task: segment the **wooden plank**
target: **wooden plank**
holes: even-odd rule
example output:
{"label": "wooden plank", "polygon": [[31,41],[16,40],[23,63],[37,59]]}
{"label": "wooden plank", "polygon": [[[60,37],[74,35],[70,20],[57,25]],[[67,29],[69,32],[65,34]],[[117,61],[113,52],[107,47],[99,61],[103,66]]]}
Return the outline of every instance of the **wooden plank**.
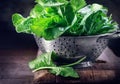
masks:
{"label": "wooden plank", "polygon": [[33,84],[32,81],[32,79],[26,79],[28,78],[24,79],[0,79],[0,84]]}
{"label": "wooden plank", "polygon": [[115,66],[115,64],[103,63],[99,63],[98,65],[96,62],[92,68],[96,70],[120,70],[120,65],[116,64]]}
{"label": "wooden plank", "polygon": [[40,84],[43,83],[41,84],[46,83],[53,83],[54,84],[56,81],[56,76],[50,73],[46,70],[41,70],[34,73],[34,84]]}
{"label": "wooden plank", "polygon": [[82,71],[78,70],[77,71],[80,77],[80,78],[75,79],[77,78],[73,78],[67,77],[67,78],[59,76],[56,77],[56,83],[92,83],[93,81],[93,77],[92,70],[80,70]]}
{"label": "wooden plank", "polygon": [[[112,82],[117,83],[115,82],[119,83],[118,82],[120,83],[120,74],[119,70],[96,70],[92,69],[94,70],[90,69],[92,70],[77,70],[77,71],[80,76],[81,77],[76,79],[74,78],[67,77],[65,78],[66,77],[56,76],[56,77],[53,75],[45,71],[41,71],[35,72],[36,76],[35,74],[34,80],[34,84],[48,83],[52,83],[54,79],[55,84],[56,83],[110,83]],[[56,82],[55,80],[56,78]]]}
{"label": "wooden plank", "polygon": [[29,50],[0,50],[0,84],[32,84],[33,79],[34,77],[32,76],[34,76],[32,72],[31,71],[28,66],[28,62],[36,57],[36,52],[35,50],[31,50],[27,49]]}
{"label": "wooden plank", "polygon": [[22,64],[23,63],[27,63],[31,60],[32,60],[36,57],[37,53],[37,51],[35,50],[0,50],[0,63],[17,63]]}
{"label": "wooden plank", "polygon": [[[113,52],[108,48],[105,49],[105,50],[97,60],[95,63],[94,62],[92,67],[82,68],[80,68],[76,67],[79,69],[76,69],[80,76],[81,77],[77,79],[71,78],[67,77],[69,78],[62,77],[60,76],[56,76],[56,83],[108,83],[115,82],[115,81],[119,82],[118,79],[120,75],[120,73],[117,72],[120,71],[120,62],[119,60],[120,58],[115,56]],[[41,80],[42,77],[39,78],[38,76],[37,79],[37,81]],[[46,81],[48,80],[46,79],[50,77],[46,76],[47,78],[43,80]],[[39,49],[38,54],[40,54],[41,53]],[[43,74],[44,72],[40,73],[37,74]],[[37,76],[39,75],[35,75],[35,77]],[[36,82],[36,79],[34,79],[35,80]],[[36,83],[39,84],[41,83]],[[116,77],[117,75],[117,79]]]}
{"label": "wooden plank", "polygon": [[25,77],[29,78],[33,77],[33,73],[31,71],[28,66],[28,64],[16,64],[10,63],[12,64],[8,63],[4,63],[6,64],[0,64],[0,75],[2,79],[7,78],[7,79],[12,78],[25,78]]}
{"label": "wooden plank", "polygon": [[15,69],[19,71],[30,71],[29,66],[28,68],[28,63],[23,64],[25,63],[21,64],[17,63],[0,63],[0,67],[3,71],[7,72],[6,71],[10,70],[11,71]]}

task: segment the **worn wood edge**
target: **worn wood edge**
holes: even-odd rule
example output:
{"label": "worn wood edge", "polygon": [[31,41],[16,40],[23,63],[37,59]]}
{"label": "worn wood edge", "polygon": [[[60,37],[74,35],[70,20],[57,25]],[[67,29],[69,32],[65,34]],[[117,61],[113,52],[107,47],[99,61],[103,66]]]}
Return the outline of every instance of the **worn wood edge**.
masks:
{"label": "worn wood edge", "polygon": [[119,70],[99,70],[87,69],[85,70],[76,70],[78,73],[80,77],[81,78],[76,78],[78,79],[74,78],[66,77],[56,76],[50,73],[46,70],[41,70],[37,72],[34,73],[34,84],[49,83],[102,83],[107,82],[107,83],[116,81],[117,82],[116,80],[120,80],[120,74]]}
{"label": "worn wood edge", "polygon": [[[120,68],[118,63],[116,64],[117,63],[112,64],[102,60],[102,61],[100,60],[98,61],[96,61],[93,65],[92,67],[76,69],[76,70],[80,76],[81,77],[77,79],[68,77],[67,78],[59,76],[54,76],[56,75],[51,74],[47,71],[45,70],[36,72],[33,74],[37,74],[35,75],[34,76],[34,84],[49,83],[101,83],[108,82],[106,83],[112,82],[116,80],[119,80],[117,79],[120,78],[120,74],[119,72]],[[41,54],[42,53],[39,49],[37,55],[37,56]],[[118,77],[119,78],[115,78],[117,77]]]}
{"label": "worn wood edge", "polygon": [[56,81],[56,76],[48,72],[48,70],[40,70],[36,72],[34,72],[34,77],[33,84],[37,84],[46,83],[55,83]]}
{"label": "worn wood edge", "polygon": [[[69,78],[59,77],[61,76],[56,77],[56,82],[59,83],[104,83],[115,82],[116,78],[116,76],[119,76],[120,74],[120,73],[117,73],[116,75],[116,71],[112,70],[80,70],[82,71],[78,70],[77,71],[79,75],[81,77],[77,79],[73,78]],[[117,80],[116,82],[118,82]]]}

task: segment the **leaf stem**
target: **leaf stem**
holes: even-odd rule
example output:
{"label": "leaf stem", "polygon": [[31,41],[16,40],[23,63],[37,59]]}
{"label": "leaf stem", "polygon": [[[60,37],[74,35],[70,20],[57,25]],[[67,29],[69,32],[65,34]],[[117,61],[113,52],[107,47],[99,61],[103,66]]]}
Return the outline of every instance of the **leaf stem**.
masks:
{"label": "leaf stem", "polygon": [[42,69],[52,69],[54,67],[40,67],[38,68],[33,70],[32,72],[35,72]]}
{"label": "leaf stem", "polygon": [[[84,60],[85,58],[86,60],[86,56],[83,57],[79,60],[76,62],[66,65],[58,66],[61,67],[68,67],[78,64]],[[56,66],[52,67],[40,67],[36,69],[35,69],[31,72],[35,72],[42,69],[52,69]]]}
{"label": "leaf stem", "polygon": [[62,67],[68,67],[78,64],[87,58],[86,57],[85,55],[84,57],[83,57],[79,60],[76,62],[66,65],[62,65]]}

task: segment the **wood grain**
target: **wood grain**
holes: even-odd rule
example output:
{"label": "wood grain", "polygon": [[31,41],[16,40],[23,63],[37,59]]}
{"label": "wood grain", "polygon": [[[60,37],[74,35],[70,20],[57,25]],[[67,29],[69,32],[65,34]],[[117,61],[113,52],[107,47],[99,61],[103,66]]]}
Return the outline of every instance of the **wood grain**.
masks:
{"label": "wood grain", "polygon": [[[94,62],[92,67],[83,68],[79,68],[79,65],[77,69],[76,67],[76,70],[80,76],[81,77],[77,79],[68,77],[67,78],[59,76],[56,76],[49,73],[48,71],[44,70],[41,71],[41,70],[34,73],[34,83],[37,84],[45,83],[45,82],[49,83],[53,83],[54,80],[54,83],[117,83],[119,82],[120,84],[120,58],[115,56],[113,52],[110,50],[112,49],[106,48],[104,52],[102,54],[96,61],[95,64]],[[38,54],[42,53],[40,52],[42,51],[38,51]],[[49,79],[50,77],[51,79],[51,80]]]}
{"label": "wood grain", "polygon": [[[56,77],[47,72],[48,73],[43,75],[43,73],[46,73],[46,71],[43,70],[42,72],[40,71],[36,72],[38,73],[35,72],[34,74],[36,74],[34,80],[35,84],[47,83],[53,83],[53,79],[55,83],[110,83],[112,82],[117,83],[119,82],[120,84],[120,72],[119,72],[120,70],[98,70],[94,69],[90,68],[92,69],[88,68],[90,69],[78,70],[76,70],[80,76],[81,77],[77,79],[68,77],[67,78],[59,76],[56,76]],[[42,73],[43,76],[41,76]],[[48,79],[51,78],[51,80]]]}
{"label": "wood grain", "polygon": [[33,78],[34,75],[31,70],[30,70],[28,66],[28,62],[36,57],[37,51],[28,49],[24,50],[26,49],[19,50],[18,49],[14,50],[0,50],[0,84],[33,84],[33,80],[34,76]]}

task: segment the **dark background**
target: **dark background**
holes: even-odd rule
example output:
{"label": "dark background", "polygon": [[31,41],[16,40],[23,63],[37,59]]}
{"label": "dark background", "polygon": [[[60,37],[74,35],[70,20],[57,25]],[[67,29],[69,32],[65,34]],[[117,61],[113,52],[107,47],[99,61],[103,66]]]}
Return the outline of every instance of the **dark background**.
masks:
{"label": "dark background", "polygon": [[[1,0],[0,3],[0,49],[8,49],[29,48],[37,49],[37,46],[34,39],[32,35],[20,33],[19,34],[17,33],[16,32],[13,25],[12,24],[11,18],[12,14],[17,12],[18,13],[22,14],[25,17],[29,15],[29,13],[30,9],[35,5],[34,0]],[[109,9],[109,13],[112,13],[113,17],[114,20],[117,21],[120,25],[120,0],[86,0],[88,4],[93,3],[98,3],[103,5]],[[120,43],[119,39],[117,39],[118,46],[119,44],[120,46],[119,42]]]}

